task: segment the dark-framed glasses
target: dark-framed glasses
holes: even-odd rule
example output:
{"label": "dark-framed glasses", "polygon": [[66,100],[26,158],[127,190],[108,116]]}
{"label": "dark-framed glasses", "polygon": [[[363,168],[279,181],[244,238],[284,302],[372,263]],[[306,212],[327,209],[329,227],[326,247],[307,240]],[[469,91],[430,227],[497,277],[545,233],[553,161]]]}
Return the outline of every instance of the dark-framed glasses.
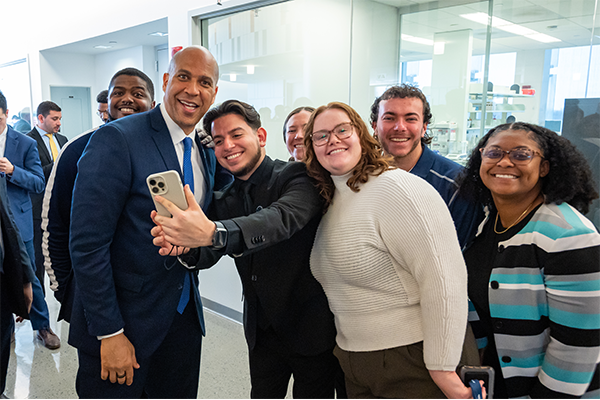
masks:
{"label": "dark-framed glasses", "polygon": [[508,155],[511,162],[520,165],[529,164],[536,155],[539,155],[542,159],[544,158],[541,153],[527,148],[518,148],[510,150],[504,150],[497,148],[491,147],[493,148],[480,148],[481,155],[483,160],[487,162],[497,162],[501,160],[506,153]]}
{"label": "dark-framed glasses", "polygon": [[353,132],[353,124],[349,122],[339,124],[331,130],[322,130],[312,133],[311,136],[313,142],[315,146],[323,146],[328,143],[332,134],[334,134],[338,139],[342,140],[347,138],[351,136]]}

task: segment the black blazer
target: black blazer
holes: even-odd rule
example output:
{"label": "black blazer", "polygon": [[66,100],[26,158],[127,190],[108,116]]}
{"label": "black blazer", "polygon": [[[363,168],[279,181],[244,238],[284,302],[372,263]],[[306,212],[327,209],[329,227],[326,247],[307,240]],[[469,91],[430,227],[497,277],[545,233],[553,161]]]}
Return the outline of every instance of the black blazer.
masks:
{"label": "black blazer", "polygon": [[3,302],[1,306],[22,317],[29,319],[27,308],[23,291],[23,286],[25,283],[32,282],[35,277],[33,268],[18,229],[15,224],[8,202],[8,198],[6,186],[6,177],[0,177],[0,210],[1,230],[3,242],[3,258],[0,258],[1,286],[1,290],[9,293],[2,293]]}
{"label": "black blazer", "polygon": [[244,187],[247,183],[237,180],[222,192],[215,192],[213,203],[209,217],[213,220],[220,220],[229,231],[227,248],[219,253],[203,247],[198,255],[199,259],[198,268],[207,268],[214,264],[222,254],[236,255],[235,262],[242,282],[244,294],[244,324],[246,337],[250,350],[255,346],[258,323],[270,325],[290,350],[303,355],[315,355],[334,348],[336,333],[333,316],[329,308],[327,299],[321,286],[312,275],[309,262],[311,249],[322,212],[322,199],[306,172],[305,164],[297,162],[288,163],[266,157],[264,161],[248,180],[252,187],[249,193],[249,204],[244,204]]}
{"label": "black blazer", "polygon": [[[54,164],[51,155],[37,129],[35,127],[26,135],[36,140],[39,155],[42,166],[45,179],[45,182],[47,182]],[[33,219],[41,219],[41,215],[44,192],[40,194],[31,194],[31,198],[33,205]],[[59,144],[59,150],[67,143],[68,139],[63,135],[56,133],[55,136]]]}

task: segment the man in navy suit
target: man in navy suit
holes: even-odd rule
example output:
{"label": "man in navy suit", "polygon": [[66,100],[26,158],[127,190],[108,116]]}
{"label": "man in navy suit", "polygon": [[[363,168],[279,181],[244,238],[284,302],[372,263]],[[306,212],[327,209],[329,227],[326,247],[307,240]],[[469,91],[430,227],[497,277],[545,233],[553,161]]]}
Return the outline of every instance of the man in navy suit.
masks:
{"label": "man in navy suit", "polygon": [[204,331],[204,325],[197,273],[191,272],[175,257],[162,257],[154,246],[150,232],[153,225],[150,215],[154,205],[146,183],[148,175],[173,169],[182,175],[186,139],[191,137],[191,160],[196,202],[206,209],[220,178],[215,176],[216,161],[213,149],[203,147],[194,128],[216,98],[219,71],[216,61],[206,48],[191,46],[175,54],[163,79],[164,103],[148,112],[129,116],[105,125],[93,134],[78,164],[79,171],[73,194],[70,249],[76,285],[70,328],[69,343],[78,348],[79,366],[75,387],[80,398],[196,398],[198,388],[201,342]]}
{"label": "man in navy suit", "polygon": [[[14,216],[16,224],[20,231],[30,259],[35,263],[34,238],[34,225],[32,215],[32,201],[29,195],[43,193],[45,181],[35,140],[28,137],[14,130],[4,122],[0,124],[0,172],[6,175],[7,194],[10,200],[11,210]],[[60,347],[60,340],[50,328],[49,313],[45,300],[41,282],[37,278],[31,281],[33,288],[33,303],[30,314],[30,318],[33,330],[37,330],[37,335],[47,348],[55,349]],[[0,111],[5,122],[8,114],[6,98],[0,91]]]}

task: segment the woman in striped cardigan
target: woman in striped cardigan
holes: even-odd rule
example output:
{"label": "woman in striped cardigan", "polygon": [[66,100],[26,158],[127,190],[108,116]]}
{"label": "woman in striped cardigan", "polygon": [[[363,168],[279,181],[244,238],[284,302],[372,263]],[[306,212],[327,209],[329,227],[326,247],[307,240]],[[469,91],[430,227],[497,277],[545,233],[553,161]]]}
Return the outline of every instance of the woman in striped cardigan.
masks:
{"label": "woman in striped cardigan", "polygon": [[592,223],[583,215],[598,194],[593,186],[590,168],[583,157],[568,140],[545,128],[525,123],[499,125],[483,137],[472,154],[462,181],[462,192],[488,204],[487,218],[481,225],[477,236],[464,252],[469,278],[469,296],[476,312],[469,313],[482,350],[482,365],[492,365],[496,371],[495,395],[500,398],[523,397],[539,398],[592,396],[598,394],[598,364],[600,353],[600,235]]}

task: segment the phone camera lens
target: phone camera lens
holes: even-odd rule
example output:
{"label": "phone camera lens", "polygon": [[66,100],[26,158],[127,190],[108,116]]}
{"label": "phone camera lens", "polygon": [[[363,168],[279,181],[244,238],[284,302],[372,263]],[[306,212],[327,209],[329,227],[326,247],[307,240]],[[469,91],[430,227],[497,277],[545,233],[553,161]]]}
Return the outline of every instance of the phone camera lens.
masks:
{"label": "phone camera lens", "polygon": [[156,181],[153,179],[149,181],[149,184],[153,186],[157,185],[156,184]]}
{"label": "phone camera lens", "polygon": [[158,187],[162,188],[166,187],[165,186],[164,182],[159,182],[158,185]]}
{"label": "phone camera lens", "polygon": [[152,192],[156,194],[157,193],[159,193],[159,189],[157,187],[153,187],[152,190]]}

